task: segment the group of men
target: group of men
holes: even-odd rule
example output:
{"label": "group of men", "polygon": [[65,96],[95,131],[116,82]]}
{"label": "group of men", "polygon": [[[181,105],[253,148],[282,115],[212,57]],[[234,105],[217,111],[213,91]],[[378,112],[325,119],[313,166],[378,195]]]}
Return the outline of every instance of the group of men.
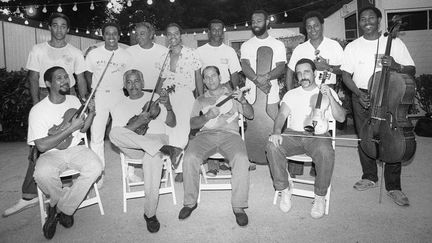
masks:
{"label": "group of men", "polygon": [[[145,187],[144,219],[150,232],[157,232],[161,226],[156,216],[163,161],[169,159],[174,168],[183,173],[184,203],[178,217],[183,221],[197,208],[200,166],[211,155],[219,151],[228,160],[232,175],[232,208],[238,226],[248,225],[248,217],[244,209],[248,207],[249,169],[248,148],[239,133],[239,116],[254,120],[253,99],[248,99],[243,89],[239,89],[239,72],[243,71],[254,93],[263,92],[268,96],[266,110],[273,123],[265,149],[275,189],[282,192],[280,208],[284,213],[291,209],[292,186],[287,168],[287,156],[305,153],[311,157],[316,167],[315,198],[311,211],[312,218],[320,218],[324,215],[325,199],[334,168],[335,152],[330,139],[297,136],[311,134],[304,131],[310,122],[318,95],[322,95],[321,108],[324,118],[344,122],[346,113],[336,93],[331,87],[337,75],[342,74],[345,84],[353,93],[354,115],[357,131],[369,114],[369,99],[367,95],[367,82],[375,69],[375,57],[384,52],[385,39],[379,31],[381,12],[373,7],[367,7],[359,11],[359,26],[365,34],[348,45],[344,52],[338,43],[323,36],[323,17],[317,11],[306,14],[303,21],[309,40],[296,48],[288,64],[286,84],[290,89],[279,102],[277,80],[285,70],[286,57],[268,60],[272,70],[266,73],[258,73],[256,64],[260,47],[270,47],[276,55],[283,43],[268,35],[269,20],[266,11],[255,11],[252,15],[252,29],[255,36],[242,45],[240,62],[232,48],[223,43],[224,25],[221,20],[212,20],[209,25],[209,43],[195,50],[184,46],[181,41],[182,28],[173,22],[166,27],[168,48],[154,43],[154,27],[146,22],[136,24],[135,31],[138,44],[125,49],[118,45],[120,29],[116,23],[107,23],[102,28],[104,44],[90,51],[85,59],[78,50],[66,42],[65,38],[70,26],[69,17],[58,12],[49,18],[50,41],[36,45],[30,53],[27,66],[34,105],[30,113],[28,143],[35,146],[42,154],[37,160],[30,163],[22,190],[22,199],[3,214],[7,216],[37,204],[35,179],[40,189],[51,198],[47,219],[43,229],[46,238],[53,238],[57,222],[66,227],[73,226],[73,214],[95,180],[102,186],[105,166],[104,137],[108,115],[112,116],[112,128],[109,134],[110,140],[127,158],[142,159]],[[380,64],[396,71],[414,75],[414,64],[404,44],[396,38],[390,56],[383,56]],[[401,163],[385,165],[386,188],[390,197],[399,205],[408,205],[408,198],[402,193],[400,183]],[[375,187],[378,179],[375,160],[369,157],[358,147],[364,177],[353,186],[359,191]],[[68,94],[76,82],[80,100],[91,99],[86,114],[63,122],[63,114],[70,108],[78,109],[81,105],[78,98]],[[81,173],[71,188],[63,188],[58,175],[67,168],[77,169]],[[91,128],[90,150],[79,142],[88,128]],[[131,167],[127,175],[131,181],[140,180]],[[57,148],[66,138],[72,141],[66,149]],[[88,96],[87,86],[96,91],[94,98]],[[200,130],[190,139],[190,129]],[[153,94],[144,90],[156,91],[153,102],[149,102]],[[144,134],[138,132],[143,126],[147,129]],[[330,74],[328,79],[322,79],[324,73]],[[331,137],[328,131],[320,135]],[[184,149],[183,164],[179,164]],[[147,102],[149,109],[142,108]],[[219,105],[222,99],[229,100]],[[122,89],[127,91],[127,98]]]}

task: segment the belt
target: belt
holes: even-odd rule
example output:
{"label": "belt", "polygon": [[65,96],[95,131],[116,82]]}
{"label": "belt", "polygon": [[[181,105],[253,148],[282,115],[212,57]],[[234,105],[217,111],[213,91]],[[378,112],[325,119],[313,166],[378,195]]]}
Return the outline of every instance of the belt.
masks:
{"label": "belt", "polygon": [[359,88],[360,91],[366,93],[368,93],[368,90],[366,89]]}
{"label": "belt", "polygon": [[49,91],[48,88],[44,87],[39,87],[39,90],[42,91]]}

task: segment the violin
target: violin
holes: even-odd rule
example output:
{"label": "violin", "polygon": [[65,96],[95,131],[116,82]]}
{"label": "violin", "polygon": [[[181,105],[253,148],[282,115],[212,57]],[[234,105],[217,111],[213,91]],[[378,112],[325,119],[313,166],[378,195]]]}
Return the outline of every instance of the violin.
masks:
{"label": "violin", "polygon": [[[307,121],[307,123],[312,125],[306,125],[304,128],[305,131],[314,134],[323,134],[327,132],[328,130],[328,120],[325,116],[325,111],[329,105],[328,101],[325,106],[326,107],[322,107],[322,100],[323,96],[321,92],[319,92],[318,95],[316,102],[315,107],[312,111],[310,116],[310,120]],[[324,71],[324,72],[320,74],[321,84],[321,85],[325,83],[325,82],[330,76],[330,74],[326,71]]]}
{"label": "violin", "polygon": [[[229,94],[225,95],[223,95],[216,100],[215,104],[204,107],[200,113],[204,114],[208,112],[211,108],[216,107],[220,108],[219,109],[219,114],[218,116],[214,118],[209,120],[204,126],[204,127],[209,128],[213,128],[216,124],[219,117],[229,112],[233,108],[233,104],[232,100],[234,92],[230,92]],[[239,89],[242,93],[247,92],[250,90],[250,87],[243,87]],[[238,115],[234,113],[233,117],[228,118],[227,121],[229,123]]]}
{"label": "violin", "polygon": [[[362,149],[369,157],[374,158],[386,163],[391,163],[404,162],[410,160],[414,155],[416,148],[415,136],[413,132],[413,126],[411,122],[407,117],[408,108],[413,103],[415,95],[415,83],[412,77],[406,74],[398,73],[392,70],[387,66],[383,66],[381,71],[373,74],[369,82],[369,87],[368,87],[371,105],[370,116],[362,126],[360,135],[361,139],[360,145]],[[390,52],[393,38],[396,38],[398,30],[402,23],[400,20],[394,20],[394,24],[385,35],[388,35],[387,44],[384,56],[390,56]]]}
{"label": "violin", "polygon": [[[86,110],[89,104],[91,99],[93,99],[94,95],[100,84],[105,74],[107,69],[113,58],[114,54],[114,52],[113,52],[110,57],[97,83],[94,89],[93,89],[85,103],[81,105],[80,109],[71,108],[66,111],[63,117],[63,120],[61,124],[57,125],[55,125],[48,130],[48,135],[54,135],[59,133],[63,131],[70,126],[71,122],[73,118],[77,118],[82,116]],[[63,150],[69,147],[71,143],[73,138],[72,134],[70,134],[67,138],[60,142],[56,147],[57,149],[62,150]]]}

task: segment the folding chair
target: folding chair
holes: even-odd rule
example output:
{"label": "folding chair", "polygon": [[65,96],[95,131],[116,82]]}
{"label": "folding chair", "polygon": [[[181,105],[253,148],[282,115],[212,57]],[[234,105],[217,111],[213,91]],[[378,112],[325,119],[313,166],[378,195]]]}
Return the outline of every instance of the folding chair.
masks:
{"label": "folding chair", "polygon": [[[97,186],[96,181],[93,185],[94,193],[95,191],[95,195],[94,197],[90,197],[89,193],[86,198],[81,203],[78,209],[86,207],[94,204],[98,204],[101,215],[104,215],[104,211],[99,192]],[[49,204],[50,201],[40,189],[38,186],[37,188],[39,203],[42,228],[44,224],[47,216],[46,208],[47,204]],[[79,176],[80,172],[76,170],[72,169],[65,171],[58,176],[61,178],[68,177],[72,177]],[[86,147],[88,147],[88,143],[87,138],[88,137],[84,136],[84,143]]]}
{"label": "folding chair", "polygon": [[[315,180],[310,180],[294,178],[289,177],[290,185],[294,185],[296,183],[306,185],[311,185],[313,190],[300,189],[293,186],[292,195],[300,196],[310,198],[315,198],[314,187]],[[288,156],[286,160],[291,160],[303,162],[313,162],[311,157],[310,157],[305,154],[299,154],[301,155]],[[330,184],[327,191],[325,198],[326,202],[325,213],[327,216],[329,212],[330,199],[331,189],[331,184]],[[329,120],[329,130],[332,134],[332,138],[336,137],[336,124],[335,120]],[[275,191],[273,202],[273,204],[277,204],[277,198],[281,191]],[[333,149],[335,149],[335,140],[333,138],[332,144]]]}
{"label": "folding chair", "polygon": [[[128,158],[122,153],[120,153],[122,173],[123,203],[123,212],[127,213],[127,200],[134,198],[140,198],[146,196],[143,187],[139,190],[133,190],[133,188],[142,187],[144,186],[144,181],[136,182],[129,182],[128,177],[128,173],[127,169],[129,164],[137,164],[142,165],[142,159],[134,159]],[[164,194],[171,193],[172,195],[173,204],[176,205],[176,196],[175,192],[174,185],[173,173],[169,157],[164,158],[164,162],[162,170],[165,170],[164,176],[161,180],[161,184],[165,185],[159,189],[159,194]]]}
{"label": "folding chair", "polygon": [[[206,173],[205,168],[203,164],[201,164],[200,182],[198,200],[198,204],[200,201],[201,191],[205,191],[226,190],[232,190],[231,183],[232,182],[226,183],[212,183],[209,181],[222,181],[231,180],[231,174],[219,174],[214,177],[210,177],[206,175]],[[239,120],[240,134],[243,140],[244,140],[244,119],[243,115],[239,114]],[[221,160],[225,158],[219,153],[217,153],[209,157],[209,159],[212,159]]]}

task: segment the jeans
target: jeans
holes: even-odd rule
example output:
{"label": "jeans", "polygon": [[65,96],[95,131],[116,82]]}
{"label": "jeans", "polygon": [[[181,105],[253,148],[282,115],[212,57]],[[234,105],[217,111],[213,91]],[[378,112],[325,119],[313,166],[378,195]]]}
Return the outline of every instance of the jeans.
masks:
{"label": "jeans", "polygon": [[275,190],[281,191],[288,188],[289,184],[288,180],[287,161],[286,157],[305,153],[306,155],[310,156],[315,164],[316,171],[316,175],[314,187],[314,193],[319,196],[325,196],[330,183],[334,167],[335,153],[330,140],[331,139],[308,138],[284,136],[281,145],[275,146],[272,142],[268,142],[266,146],[266,151]]}
{"label": "jeans", "polygon": [[[400,179],[402,166],[400,162],[398,163],[385,163],[384,168],[384,172],[385,186],[387,191],[394,190],[401,190],[401,183]],[[377,164],[375,159],[368,157],[359,144],[358,149],[361,164],[363,172],[362,179],[367,179],[376,182],[378,181],[377,168]],[[354,118],[356,131],[359,137],[363,137],[362,134],[362,128],[363,124],[367,121],[370,116],[370,110],[367,110],[362,107],[359,101],[359,97],[353,93],[352,99]]]}
{"label": "jeans", "polygon": [[159,149],[168,142],[168,136],[163,134],[151,134],[139,135],[132,131],[123,127],[112,127],[110,134],[110,141],[114,144],[124,153],[126,157],[134,159],[142,159],[143,170],[144,174],[144,190],[145,194],[144,207],[144,212],[147,217],[152,217],[156,214],[159,197],[159,191],[161,180],[161,176],[163,164],[162,155]]}
{"label": "jeans", "polygon": [[248,208],[249,180],[249,161],[247,155],[245,144],[240,135],[225,131],[217,130],[199,132],[190,142],[185,151],[183,166],[184,205],[192,208],[197,202],[199,191],[200,167],[204,160],[216,152],[220,153],[228,160],[231,167],[232,179],[231,178],[232,192],[231,204],[233,208]]}
{"label": "jeans", "polygon": [[[102,165],[100,160],[94,152],[85,146],[78,145],[62,150],[54,150],[46,152],[39,157],[35,168],[34,177],[39,187],[44,193],[50,197],[50,203],[51,207],[57,206],[60,211],[68,215],[72,215],[84,199],[91,187],[102,172]],[[67,187],[63,188],[59,175],[67,169],[73,169],[78,170],[80,174],[71,187]]]}

